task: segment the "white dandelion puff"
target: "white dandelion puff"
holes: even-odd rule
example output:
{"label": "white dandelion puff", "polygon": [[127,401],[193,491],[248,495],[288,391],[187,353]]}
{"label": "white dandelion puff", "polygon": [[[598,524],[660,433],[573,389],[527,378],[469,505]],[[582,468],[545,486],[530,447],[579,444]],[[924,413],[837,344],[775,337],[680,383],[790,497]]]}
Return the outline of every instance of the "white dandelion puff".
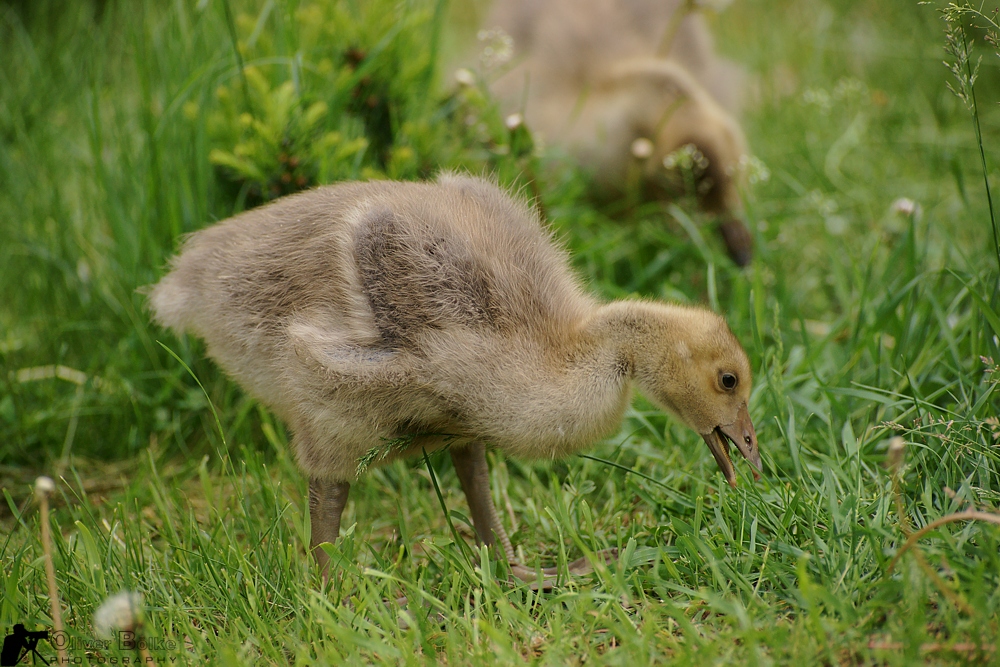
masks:
{"label": "white dandelion puff", "polygon": [[106,599],[94,614],[93,625],[96,633],[100,636],[106,638],[113,638],[118,631],[132,631],[140,622],[142,603],[142,597],[139,593],[123,591]]}
{"label": "white dandelion puff", "polygon": [[631,145],[631,154],[638,159],[644,160],[652,156],[654,149],[654,143],[647,138],[641,137],[633,141]]}
{"label": "white dandelion puff", "polygon": [[476,37],[484,45],[480,57],[481,63],[486,71],[507,63],[513,56],[514,41],[512,37],[498,27],[488,30],[480,30]]}
{"label": "white dandelion puff", "polygon": [[905,197],[901,197],[894,200],[890,206],[890,210],[895,214],[904,217],[911,217],[916,220],[920,218],[922,211],[920,204],[911,199]]}
{"label": "white dandelion puff", "polygon": [[466,68],[457,69],[454,74],[455,81],[460,85],[464,87],[472,87],[475,83],[475,76],[473,72]]}
{"label": "white dandelion puff", "polygon": [[49,477],[45,476],[41,476],[36,479],[35,486],[35,491],[36,495],[42,495],[40,494],[49,495],[55,491],[55,482]]}

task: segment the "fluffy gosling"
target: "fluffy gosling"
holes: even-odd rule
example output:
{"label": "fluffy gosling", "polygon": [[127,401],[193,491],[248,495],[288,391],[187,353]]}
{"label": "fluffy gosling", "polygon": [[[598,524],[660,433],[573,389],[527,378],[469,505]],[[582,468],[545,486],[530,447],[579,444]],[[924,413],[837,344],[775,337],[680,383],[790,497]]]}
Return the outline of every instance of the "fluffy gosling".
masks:
{"label": "fluffy gosling", "polygon": [[745,223],[740,195],[741,160],[748,152],[745,137],[731,110],[738,104],[739,77],[735,67],[715,57],[704,18],[696,13],[684,17],[666,58],[658,53],[658,43],[681,2],[560,0],[541,3],[530,0],[497,1],[487,24],[509,30],[513,37],[514,65],[490,85],[507,112],[523,112],[526,125],[548,144],[565,149],[608,193],[627,191],[632,173],[640,175],[643,195],[649,199],[666,199],[685,193],[685,176],[665,157],[685,147],[693,147],[695,189],[701,208],[716,217],[730,257],[742,267],[752,260],[753,242]]}
{"label": "fluffy gosling", "polygon": [[[311,547],[336,540],[349,489],[363,467],[448,446],[481,543],[499,544],[518,577],[533,580],[535,571],[520,566],[492,501],[485,452],[487,444],[511,456],[533,459],[566,456],[615,431],[630,400],[633,385],[703,436],[729,484],[737,485],[728,445],[731,441],[758,471],[761,457],[747,407],[752,378],[746,354],[722,318],[704,309],[639,301],[599,303],[582,290],[567,261],[533,211],[492,184],[476,178],[444,175],[435,183],[371,182],[333,185],[290,196],[192,234],[148,297],[156,322],[204,338],[209,355],[250,393],[272,409],[291,429],[296,460],[310,479]],[[329,564],[324,550],[313,550],[325,575]]]}

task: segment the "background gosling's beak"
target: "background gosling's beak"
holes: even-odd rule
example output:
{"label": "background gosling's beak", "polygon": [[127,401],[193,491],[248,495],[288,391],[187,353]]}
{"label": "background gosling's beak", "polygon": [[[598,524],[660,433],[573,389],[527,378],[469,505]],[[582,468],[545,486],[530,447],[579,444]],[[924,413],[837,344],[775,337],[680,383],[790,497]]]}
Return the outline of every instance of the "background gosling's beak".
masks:
{"label": "background gosling's beak", "polygon": [[737,418],[733,423],[719,426],[707,433],[702,435],[727,481],[734,489],[737,485],[735,470],[729,452],[731,442],[736,445],[741,454],[750,462],[755,480],[759,480],[762,467],[756,434],[746,405],[742,405],[738,411]]}
{"label": "background gosling's beak", "polygon": [[753,254],[753,239],[744,222],[737,217],[729,217],[720,222],[719,229],[730,256],[738,266],[745,267],[751,262]]}

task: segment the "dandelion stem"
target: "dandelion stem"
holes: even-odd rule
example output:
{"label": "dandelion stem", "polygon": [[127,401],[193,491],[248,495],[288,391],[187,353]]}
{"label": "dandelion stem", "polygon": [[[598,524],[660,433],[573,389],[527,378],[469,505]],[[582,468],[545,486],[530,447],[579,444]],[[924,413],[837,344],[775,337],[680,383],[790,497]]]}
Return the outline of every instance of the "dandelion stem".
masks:
{"label": "dandelion stem", "polygon": [[[50,529],[48,495],[54,488],[54,483],[50,477],[40,477],[36,480],[35,491],[40,507],[41,535],[44,556],[44,560],[54,629],[57,633],[63,633],[63,625],[61,615],[61,603],[56,582],[52,552],[52,543]],[[59,664],[68,664],[68,658],[64,645],[60,642],[56,644],[59,658]]]}
{"label": "dandelion stem", "polygon": [[685,18],[696,10],[696,4],[694,0],[685,0],[684,4],[675,11],[671,18],[670,22],[664,32],[657,50],[658,57],[665,57],[669,54],[681,24]]}
{"label": "dandelion stem", "polygon": [[143,664],[150,665],[156,667],[155,661],[144,644],[140,644],[140,655],[143,661]]}

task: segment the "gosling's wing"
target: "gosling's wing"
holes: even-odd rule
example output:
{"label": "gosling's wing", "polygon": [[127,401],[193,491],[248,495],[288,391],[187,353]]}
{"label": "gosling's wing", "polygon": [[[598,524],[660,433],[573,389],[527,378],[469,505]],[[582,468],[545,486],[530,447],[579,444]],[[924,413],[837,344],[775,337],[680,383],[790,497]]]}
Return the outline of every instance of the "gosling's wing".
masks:
{"label": "gosling's wing", "polygon": [[151,290],[150,305],[158,322],[179,332],[188,332],[206,340],[209,355],[253,394],[273,406],[281,401],[281,388],[290,360],[302,346],[288,336],[290,322],[303,320],[324,330],[351,347],[375,339],[366,303],[359,297],[350,245],[350,210],[371,189],[365,184],[348,184],[316,189],[244,213],[190,235],[171,264],[171,271]]}
{"label": "gosling's wing", "polygon": [[289,358],[289,370],[285,373],[290,384],[315,385],[315,392],[335,391],[339,389],[362,388],[372,392],[404,386],[412,377],[400,351],[380,346],[360,345],[350,340],[340,332],[333,331],[302,319],[290,322],[287,328],[287,343],[292,353]]}
{"label": "gosling's wing", "polygon": [[529,208],[491,183],[478,179],[446,175],[437,183],[399,188],[392,196],[367,203],[368,209],[355,229],[354,247],[360,286],[369,303],[374,324],[385,346],[415,350],[429,334],[439,337],[458,330],[473,331],[487,337],[535,336],[562,333],[576,324],[590,305],[569,269],[567,258]]}
{"label": "gosling's wing", "polygon": [[179,331],[188,330],[204,337],[216,331],[242,332],[248,335],[265,335],[281,329],[290,315],[318,304],[337,304],[341,309],[349,307],[351,289],[346,242],[350,203],[358,198],[365,184],[349,184],[318,189],[283,198],[272,203],[243,213],[194,233],[186,238],[180,252],[171,262],[171,271],[151,292],[151,305],[159,322]]}
{"label": "gosling's wing", "polygon": [[431,330],[444,330],[452,327],[495,328],[502,313],[490,272],[471,255],[463,240],[453,235],[446,235],[407,211],[379,206],[369,211],[356,234],[355,247],[360,285],[369,302],[374,323],[386,347],[414,347],[421,336]]}

